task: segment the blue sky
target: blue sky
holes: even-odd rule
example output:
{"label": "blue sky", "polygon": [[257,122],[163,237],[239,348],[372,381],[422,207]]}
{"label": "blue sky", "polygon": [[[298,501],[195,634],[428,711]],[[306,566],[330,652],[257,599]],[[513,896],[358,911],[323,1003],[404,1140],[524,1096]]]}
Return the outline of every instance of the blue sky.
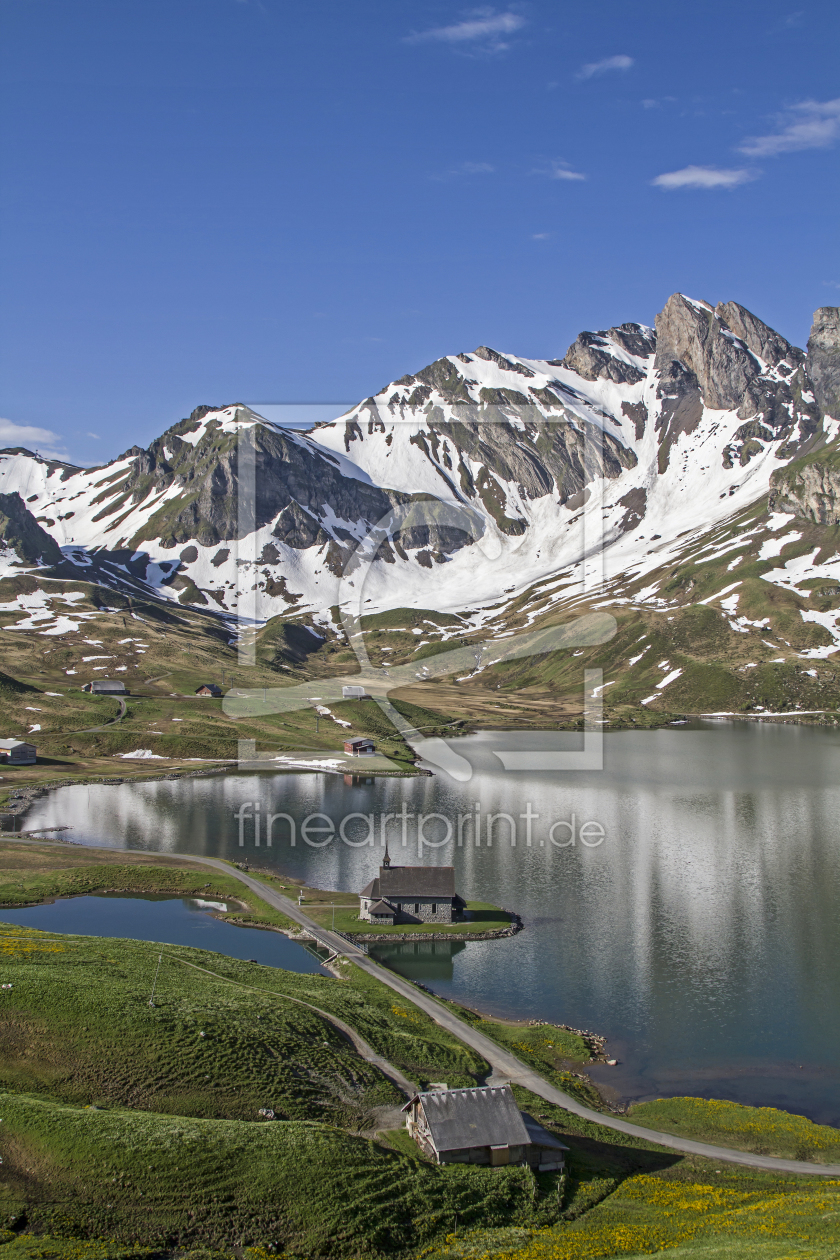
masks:
{"label": "blue sky", "polygon": [[815,307],[840,302],[837,139],[840,134],[839,5],[710,0],[705,5],[527,2],[485,8],[412,0],[0,0],[2,111],[0,443],[20,442],[94,463],[151,439],[201,402],[351,402],[440,356],[485,344],[534,357],[561,356],[578,331],[630,320],[649,322],[675,289],[714,301],[736,298],[801,345]]}

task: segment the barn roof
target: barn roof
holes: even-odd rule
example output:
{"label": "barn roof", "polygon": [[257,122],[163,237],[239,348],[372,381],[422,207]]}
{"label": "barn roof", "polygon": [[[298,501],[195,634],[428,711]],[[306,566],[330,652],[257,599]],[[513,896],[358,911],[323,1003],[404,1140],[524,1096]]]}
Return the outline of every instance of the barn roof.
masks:
{"label": "barn roof", "polygon": [[0,748],[10,751],[15,748],[20,747],[34,748],[34,745],[24,740],[13,738],[8,739],[0,739]]}
{"label": "barn roof", "polygon": [[521,1146],[530,1144],[532,1140],[509,1085],[501,1086],[489,1086],[426,1092],[416,1096],[422,1105],[434,1145],[438,1152],[492,1146]]}

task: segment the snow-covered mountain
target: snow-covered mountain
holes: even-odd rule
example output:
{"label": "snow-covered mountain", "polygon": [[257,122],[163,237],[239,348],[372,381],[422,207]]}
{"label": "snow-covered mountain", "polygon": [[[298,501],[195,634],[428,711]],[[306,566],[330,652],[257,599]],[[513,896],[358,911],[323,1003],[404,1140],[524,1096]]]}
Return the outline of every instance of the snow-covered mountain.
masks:
{"label": "snow-covered mountain", "polygon": [[[733,301],[716,306],[675,294],[650,328],[634,323],[579,336],[562,360],[534,360],[487,349],[447,356],[366,399],[339,420],[302,433],[279,429],[243,405],[199,408],[145,449],[135,447],[107,466],[84,470],[14,449],[0,454],[0,524],[8,573],[49,565],[50,590],[80,577],[116,591],[207,608],[226,620],[232,633],[284,616],[321,628],[335,623],[335,607],[355,580],[352,555],[379,523],[387,534],[364,573],[364,593],[353,588],[366,612],[407,606],[459,612],[473,624],[504,624],[504,611],[527,596],[526,623],[559,604],[603,594],[614,601],[662,602],[661,584],[652,579],[767,496],[780,470],[794,470],[837,437],[839,328],[833,307],[818,312],[807,355]],[[776,494],[778,514],[799,512],[794,474]]]}

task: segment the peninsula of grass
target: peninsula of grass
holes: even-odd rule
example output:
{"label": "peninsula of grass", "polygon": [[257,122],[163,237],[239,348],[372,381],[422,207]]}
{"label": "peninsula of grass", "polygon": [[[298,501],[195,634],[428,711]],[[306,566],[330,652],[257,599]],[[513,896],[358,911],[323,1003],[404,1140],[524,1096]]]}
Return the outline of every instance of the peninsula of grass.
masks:
{"label": "peninsula of grass", "polygon": [[516,921],[513,915],[489,903],[467,901],[465,917],[451,923],[398,923],[391,926],[380,926],[359,918],[359,899],[355,896],[349,905],[347,894],[335,894],[343,900],[337,903],[334,911],[331,903],[321,901],[328,895],[319,891],[317,901],[304,901],[302,908],[320,926],[334,929],[350,936],[393,938],[435,936],[467,937],[490,933],[500,933],[510,929]]}

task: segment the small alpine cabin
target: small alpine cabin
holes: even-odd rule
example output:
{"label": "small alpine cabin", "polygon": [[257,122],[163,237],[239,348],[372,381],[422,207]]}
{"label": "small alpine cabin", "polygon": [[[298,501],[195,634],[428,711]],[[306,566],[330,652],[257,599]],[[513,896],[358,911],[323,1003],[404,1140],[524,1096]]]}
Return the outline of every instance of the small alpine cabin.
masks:
{"label": "small alpine cabin", "polygon": [[453,867],[426,867],[392,866],[387,847],[378,875],[360,893],[360,918],[381,926],[389,926],[395,923],[452,923],[467,904],[455,891],[455,875]]}
{"label": "small alpine cabin", "polygon": [[125,683],[121,680],[96,679],[84,684],[81,689],[84,692],[88,692],[92,694],[121,695],[127,694]]}
{"label": "small alpine cabin", "polygon": [[0,740],[0,764],[17,765],[30,765],[36,763],[36,746],[30,743],[13,738]]}
{"label": "small alpine cabin", "polygon": [[213,683],[203,684],[195,690],[195,695],[203,697],[212,697],[217,698],[222,696],[222,690],[217,684]]}
{"label": "small alpine cabin", "polygon": [[344,742],[344,752],[350,755],[357,756],[366,756],[375,755],[375,744],[373,740],[365,737],[348,738]]}
{"label": "small alpine cabin", "polygon": [[563,1170],[567,1146],[518,1108],[510,1085],[452,1089],[437,1089],[417,1094],[402,1109],[407,1115],[407,1131],[424,1152],[440,1164],[454,1162],[495,1166],[524,1165],[541,1172]]}

